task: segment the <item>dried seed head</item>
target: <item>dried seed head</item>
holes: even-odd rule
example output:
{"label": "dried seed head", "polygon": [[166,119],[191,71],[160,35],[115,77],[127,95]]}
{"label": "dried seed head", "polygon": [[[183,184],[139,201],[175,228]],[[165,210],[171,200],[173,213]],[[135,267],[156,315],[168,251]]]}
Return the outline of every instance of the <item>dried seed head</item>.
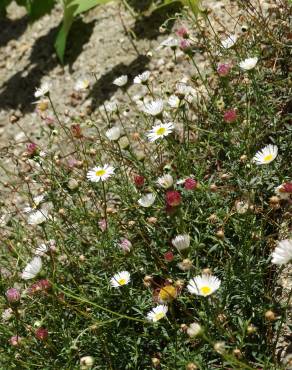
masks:
{"label": "dried seed head", "polygon": [[211,192],[215,192],[219,189],[218,188],[215,184],[211,184],[210,186],[210,190]]}
{"label": "dried seed head", "polygon": [[151,286],[152,280],[153,279],[152,276],[148,275],[146,275],[143,280],[144,285],[147,287]]}
{"label": "dried seed head", "polygon": [[189,363],[188,365],[187,363],[186,370],[197,370],[198,368],[196,364],[194,363]]}
{"label": "dried seed head", "polygon": [[274,312],[271,310],[269,310],[265,312],[265,317],[267,321],[272,321],[276,320],[276,316]]}
{"label": "dried seed head", "polygon": [[242,163],[246,162],[248,157],[246,156],[248,155],[243,155],[240,157],[240,160]]}
{"label": "dried seed head", "polygon": [[249,324],[251,325],[248,325],[247,329],[247,333],[250,335],[254,334],[257,330],[256,326],[253,325],[253,324]]}
{"label": "dried seed head", "polygon": [[151,224],[155,224],[157,222],[157,218],[155,217],[149,217],[147,220],[147,222]]}
{"label": "dried seed head", "polygon": [[202,274],[207,275],[212,275],[212,270],[209,268],[205,268],[203,269],[202,270]]}
{"label": "dried seed head", "polygon": [[216,214],[212,214],[208,217],[208,221],[212,223],[216,223],[218,220],[218,218]]}

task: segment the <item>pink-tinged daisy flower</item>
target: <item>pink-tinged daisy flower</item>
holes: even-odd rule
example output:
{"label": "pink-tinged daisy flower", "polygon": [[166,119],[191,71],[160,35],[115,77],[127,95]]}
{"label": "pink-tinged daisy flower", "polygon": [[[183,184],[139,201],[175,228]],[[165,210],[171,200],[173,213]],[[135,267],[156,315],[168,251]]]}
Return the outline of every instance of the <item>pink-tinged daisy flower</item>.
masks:
{"label": "pink-tinged daisy flower", "polygon": [[221,41],[221,44],[224,49],[228,49],[234,46],[237,40],[237,36],[235,35],[229,35],[227,38]]}
{"label": "pink-tinged daisy flower", "polygon": [[111,166],[107,164],[103,165],[105,166],[101,166],[95,167],[87,172],[87,177],[89,181],[93,182],[105,181],[114,174],[115,169]]}

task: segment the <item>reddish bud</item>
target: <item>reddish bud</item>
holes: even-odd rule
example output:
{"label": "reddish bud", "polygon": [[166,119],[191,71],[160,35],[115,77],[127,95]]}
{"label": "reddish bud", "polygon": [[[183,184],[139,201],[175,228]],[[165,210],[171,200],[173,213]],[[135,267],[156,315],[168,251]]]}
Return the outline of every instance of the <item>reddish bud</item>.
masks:
{"label": "reddish bud", "polygon": [[31,286],[28,290],[29,294],[33,295],[34,294],[38,292],[42,292],[47,291],[50,289],[51,289],[51,283],[46,279],[42,279],[31,285]]}
{"label": "reddish bud", "polygon": [[79,124],[75,124],[71,126],[71,130],[73,137],[77,138],[79,139],[83,137],[82,130],[81,131],[81,126]]}
{"label": "reddish bud", "polygon": [[174,254],[170,251],[169,251],[165,253],[164,256],[165,260],[168,262],[172,262],[174,258]]}
{"label": "reddish bud", "polygon": [[237,114],[235,109],[229,109],[231,110],[227,110],[224,114],[224,121],[230,123],[234,122],[237,118]]}
{"label": "reddish bud", "polygon": [[145,179],[144,177],[140,175],[136,175],[135,177],[134,175],[134,182],[137,188],[138,187],[142,187],[144,185]]}
{"label": "reddish bud", "polygon": [[191,45],[190,41],[186,39],[183,39],[181,40],[179,45],[181,50],[185,51],[185,52],[190,50],[191,46]]}
{"label": "reddish bud", "polygon": [[291,183],[287,183],[283,184],[283,186],[284,192],[288,193],[292,193],[292,183],[290,182]]}
{"label": "reddish bud", "polygon": [[196,189],[198,184],[197,181],[191,178],[189,178],[185,180],[184,185],[185,189],[188,190],[192,190]]}
{"label": "reddish bud", "polygon": [[46,340],[48,336],[48,330],[45,328],[40,328],[36,330],[35,335],[37,339],[42,340]]}
{"label": "reddish bud", "polygon": [[167,205],[168,205],[172,207],[176,207],[176,206],[180,205],[180,204],[182,200],[181,198],[181,194],[177,191],[167,191],[166,194],[166,201]]}

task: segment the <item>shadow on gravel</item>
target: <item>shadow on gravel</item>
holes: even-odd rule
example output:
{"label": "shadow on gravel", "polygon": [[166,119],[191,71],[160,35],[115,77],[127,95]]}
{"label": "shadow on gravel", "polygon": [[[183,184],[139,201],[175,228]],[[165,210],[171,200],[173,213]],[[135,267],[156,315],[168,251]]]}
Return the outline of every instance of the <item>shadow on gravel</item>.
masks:
{"label": "shadow on gravel", "polygon": [[144,71],[150,60],[147,56],[140,55],[136,58],[128,65],[121,63],[117,65],[112,69],[108,72],[101,76],[98,80],[93,86],[90,94],[89,95],[92,99],[92,109],[95,109],[111,98],[111,97],[120,87],[112,84],[113,80],[121,75],[128,75],[128,84],[124,88],[128,88],[133,82],[134,77],[138,74]]}
{"label": "shadow on gravel", "polygon": [[7,18],[3,17],[0,17],[0,47],[1,47],[5,46],[8,42],[14,39],[18,39],[25,31],[28,25],[28,18],[29,17],[25,16],[23,17],[15,20],[11,20]]}
{"label": "shadow on gravel", "polygon": [[150,15],[145,16],[145,15],[138,19],[136,21],[132,29],[132,30],[138,39],[148,39],[150,40],[155,39],[161,34],[159,30],[160,26],[164,24],[167,20],[166,30],[165,34],[169,33],[173,26],[174,22],[173,15],[181,10],[181,5],[177,3],[171,5],[163,7],[153,11]]}
{"label": "shadow on gravel", "polygon": [[[28,63],[25,70],[17,72],[0,87],[0,109],[19,109],[24,113],[33,111],[35,107],[32,103],[35,99],[34,94],[35,89],[39,86],[43,77],[48,75],[59,63],[55,53],[54,44],[58,27],[54,27],[45,35],[36,40],[32,48]],[[71,70],[72,65],[83,50],[82,46],[89,41],[91,34],[93,30],[95,21],[85,24],[80,18],[73,23],[67,46],[65,60]]]}

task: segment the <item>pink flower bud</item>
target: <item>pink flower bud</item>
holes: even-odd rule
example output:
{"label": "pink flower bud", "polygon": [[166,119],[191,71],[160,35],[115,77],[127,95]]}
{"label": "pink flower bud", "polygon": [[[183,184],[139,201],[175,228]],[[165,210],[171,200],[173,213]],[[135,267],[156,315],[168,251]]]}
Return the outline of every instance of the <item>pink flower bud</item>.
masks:
{"label": "pink flower bud", "polygon": [[46,340],[48,336],[48,330],[45,328],[38,328],[35,333],[36,338],[40,340]]}
{"label": "pink flower bud", "polygon": [[14,346],[18,346],[21,343],[22,339],[20,336],[12,336],[9,340],[10,345]]}
{"label": "pink flower bud", "polygon": [[176,32],[176,34],[180,37],[185,39],[189,38],[189,33],[187,29],[187,27],[186,29],[183,25],[182,27],[178,28]]}
{"label": "pink flower bud", "polygon": [[224,121],[230,123],[234,122],[237,118],[237,113],[235,109],[229,109],[231,110],[227,110],[224,114]]}
{"label": "pink flower bud", "polygon": [[182,39],[180,42],[180,49],[185,52],[189,51],[191,47],[191,45],[190,41],[186,39]]}
{"label": "pink flower bud", "polygon": [[185,180],[184,185],[185,189],[188,190],[192,190],[196,189],[198,184],[197,185],[197,181],[192,178],[189,178]]}
{"label": "pink flower bud", "polygon": [[14,303],[19,302],[20,298],[20,292],[15,288],[11,288],[6,291],[6,297],[9,303]]}
{"label": "pink flower bud", "polygon": [[42,279],[38,281],[30,286],[28,290],[28,293],[32,295],[38,292],[45,292],[51,289],[51,283],[46,279]]}
{"label": "pink flower bud", "polygon": [[99,227],[102,232],[106,231],[107,227],[107,223],[105,219],[103,219],[98,222]]}
{"label": "pink flower bud", "polygon": [[224,77],[228,75],[232,67],[233,66],[229,63],[223,63],[218,65],[217,70],[218,74],[222,77]]}
{"label": "pink flower bud", "polygon": [[180,193],[177,191],[167,191],[166,194],[166,202],[168,206],[174,207],[180,205],[182,199]]}
{"label": "pink flower bud", "polygon": [[30,156],[34,155],[37,151],[37,144],[36,144],[32,142],[30,144],[29,142],[26,146],[27,152]]}
{"label": "pink flower bud", "polygon": [[131,248],[132,248],[132,244],[128,239],[124,238],[120,240],[119,247],[125,252],[127,253],[130,252]]}

